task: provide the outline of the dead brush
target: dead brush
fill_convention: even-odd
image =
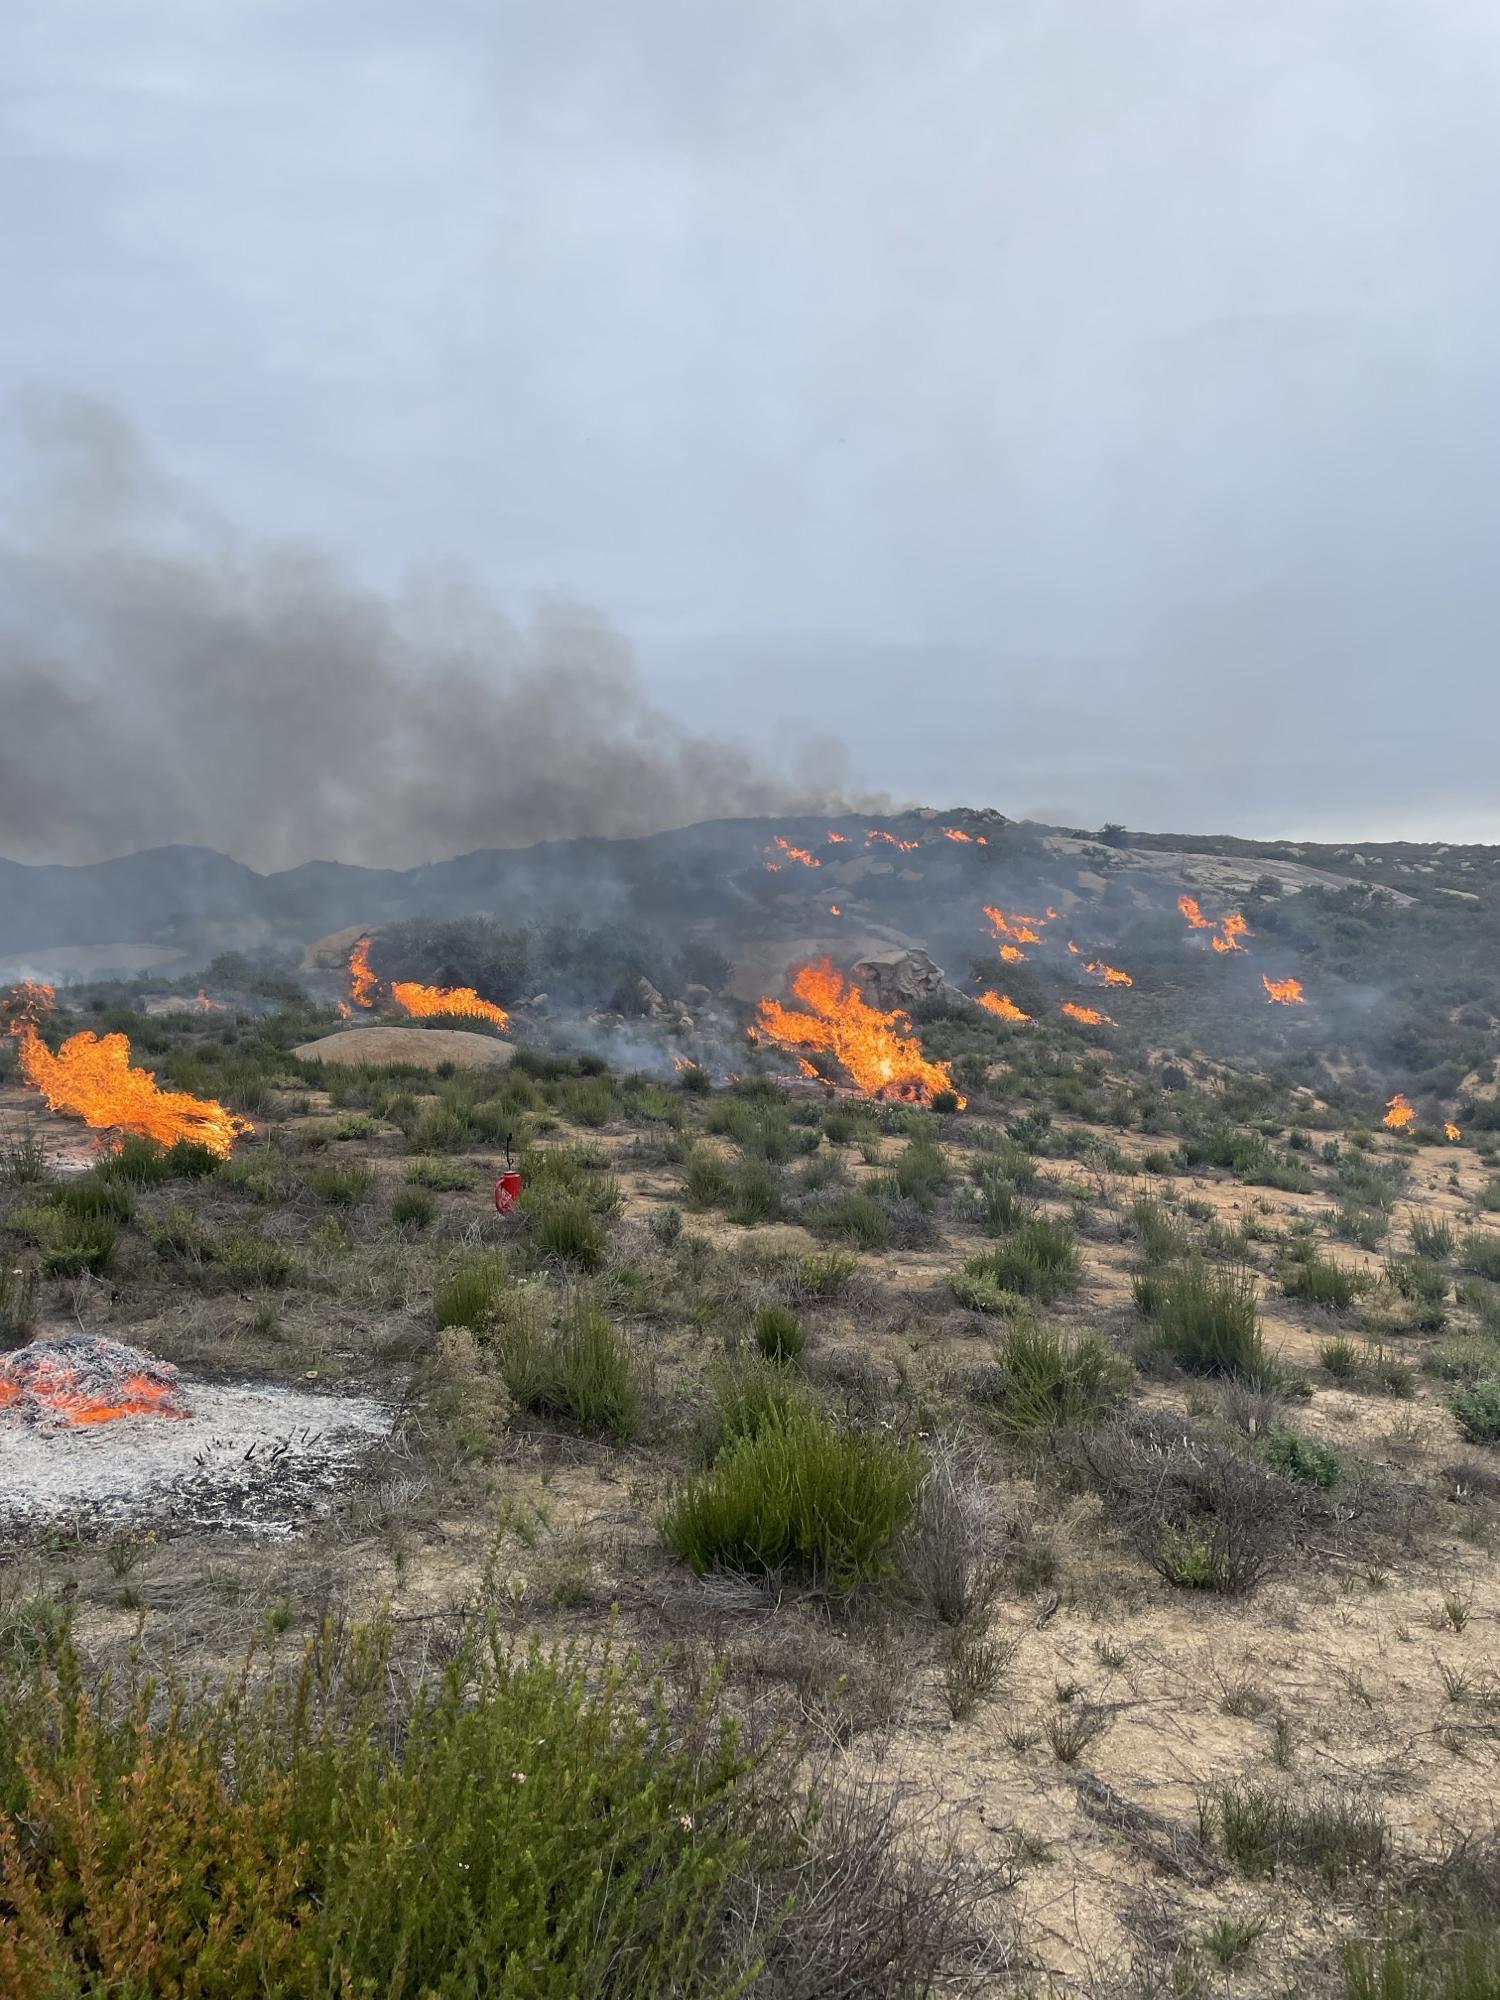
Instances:
[[[1003,1572],[995,1542],[992,1502],[984,1483],[953,1441],[941,1440],[932,1449],[931,1466],[921,1490],[907,1549],[908,1573],[934,1615],[949,1626],[959,1627],[987,1611],[999,1589]]]
[[[1070,1767],[1113,1726],[1114,1716],[1110,1710],[1098,1704],[1070,1702],[1052,1711],[1044,1725],[1044,1732],[1058,1762]]]
[[[942,1685],[950,1716],[954,1722],[964,1721],[997,1692],[1015,1657],[1018,1641],[991,1641],[958,1631],[954,1635],[943,1670]]]

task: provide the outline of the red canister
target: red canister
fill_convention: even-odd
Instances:
[[[495,1205],[500,1214],[509,1214],[516,1206],[520,1197],[523,1179],[518,1171],[510,1170],[501,1175],[495,1186]]]

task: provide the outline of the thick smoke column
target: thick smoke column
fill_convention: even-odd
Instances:
[[[363,586],[316,548],[256,544],[164,474],[125,422],[98,404],[31,397],[19,406],[14,432],[17,472],[0,505],[0,856],[78,862],[168,842],[211,845],[263,869],[319,858],[401,867],[481,847],[585,835],[624,836],[738,814],[839,808],[836,748],[818,744],[791,779],[772,777],[736,746],[693,734],[647,701],[624,643],[597,615],[575,604],[549,605],[524,629],[508,621],[466,574],[428,574],[387,597]]]

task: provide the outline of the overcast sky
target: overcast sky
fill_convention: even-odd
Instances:
[[[1496,412],[1500,379],[1500,12],[1489,0],[385,0],[9,0],[0,68],[0,384],[83,392],[120,410],[168,468],[255,536],[314,536],[380,585],[437,556],[466,557],[508,608],[561,589],[595,606],[631,641],[650,689],[694,725],[781,745],[838,733],[858,779],[909,799],[1148,828],[1500,839]]]

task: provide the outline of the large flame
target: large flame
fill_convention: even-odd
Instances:
[[[374,1008],[379,981],[370,963],[369,955],[372,941],[368,935],[359,939],[351,951],[349,963],[350,985],[350,996],[354,1003],[365,1008]]]
[[[1017,1023],[1029,1022],[1034,1018],[1023,1011],[1008,995],[992,990],[986,990],[978,996],[978,1005],[1002,1019]]]
[[[958,827],[946,827],[941,830],[945,837],[957,843],[987,845],[987,836],[975,836]]]
[[[54,1341],[38,1341],[0,1357],[0,1410],[10,1420],[59,1427],[86,1426],[131,1416],[148,1415],[179,1419],[191,1415],[173,1367],[117,1342],[74,1334]]]
[[[1445,1125],[1445,1136],[1451,1142],[1459,1142],[1462,1138],[1461,1127],[1449,1120]]]
[[[1087,1025],[1118,1025],[1110,1016],[1098,1010],[1070,1002],[1063,1002],[1060,1011],[1066,1016]]]
[[[1016,945],[1006,943],[999,946],[999,955],[1004,962],[1011,963],[1023,962],[1028,959],[1029,954]]]
[[[1131,975],[1102,961],[1092,961],[1085,966],[1086,971],[1102,979],[1106,986],[1132,987],[1134,982]]]
[[[1178,898],[1177,906],[1191,929],[1214,929],[1213,921],[1204,915],[1200,905],[1196,899],[1185,893]]]
[[[808,1011],[794,1010],[769,997],[759,1003],[757,1030],[765,1039],[795,1055],[812,1074],[804,1050],[832,1056],[866,1094],[924,1100],[941,1091],[953,1091],[952,1077],[946,1065],[926,1060],[916,1042],[909,1017],[900,1008],[883,1013],[868,1003],[826,956],[819,963],[801,966],[791,981],[792,992]]]
[[[1269,1002],[1285,1005],[1305,1005],[1305,998],[1301,981],[1293,976],[1280,980],[1274,980],[1263,974],[1262,981]]]
[[[51,988],[28,986],[16,989],[14,997],[25,1011],[10,1027],[17,1040],[21,1074],[42,1093],[51,1109],[79,1116],[94,1130],[119,1130],[142,1135],[168,1146],[181,1139],[201,1143],[220,1157],[229,1157],[235,1138],[254,1128],[216,1101],[199,1099],[184,1091],[162,1090],[151,1073],[131,1065],[129,1038],[117,1032],[100,1036],[85,1030],[66,1039],[54,1054],[38,1030],[36,1015],[51,1005]]]
[[[501,1029],[508,1025],[509,1016],[505,1008],[482,998],[472,987],[440,988],[409,981],[392,982],[391,991],[394,999],[408,1014],[423,1018],[444,1016],[485,1019]]]
[[[1394,1130],[1403,1130],[1416,1119],[1416,1109],[1402,1092],[1397,1092],[1388,1103],[1383,1122],[1385,1126]]]

